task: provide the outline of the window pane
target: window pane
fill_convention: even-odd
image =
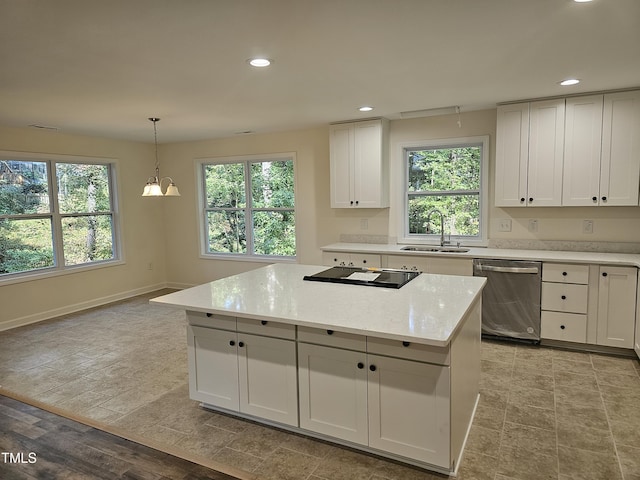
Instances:
[[[65,261],[65,265],[75,265],[104,260],[108,260],[114,258],[113,248],[112,221],[111,215],[98,215],[94,216],[68,217],[62,218],[63,240],[63,246]]]
[[[13,215],[50,212],[50,204],[48,191],[47,164],[43,162],[0,160],[0,214]]]
[[[244,211],[234,210],[223,210],[219,211],[207,212],[208,226],[207,233],[208,231],[208,253],[246,253],[245,215]]]
[[[261,162],[251,164],[251,181],[253,208],[292,208],[294,205],[294,180],[293,161],[274,161],[270,162]]]
[[[22,272],[54,266],[51,219],[37,219],[13,220],[0,220],[0,274]]]
[[[56,172],[58,184],[58,196],[60,213],[82,213],[105,212],[111,211],[109,184],[109,169],[107,165],[82,164],[73,164],[57,163]]]
[[[440,221],[440,214],[432,213],[429,222],[429,212],[435,209],[441,212],[444,216],[444,225],[445,235],[464,236],[479,236],[479,195],[451,195],[449,196],[409,196],[409,234],[441,234]]]
[[[295,256],[296,252],[295,237],[295,216],[293,211],[256,211],[254,214],[254,254],[264,255]]]
[[[472,147],[417,150],[408,152],[409,170],[408,181],[409,179],[408,191],[437,191],[460,190],[480,190],[480,172],[481,150],[479,146]]]
[[[229,164],[205,165],[204,167],[206,194],[206,206],[209,208],[244,208],[246,205],[244,170],[244,163],[233,163]]]

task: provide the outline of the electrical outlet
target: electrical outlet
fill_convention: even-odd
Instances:
[[[361,227],[360,225],[361,230],[367,230],[368,228],[368,219],[366,218],[362,218],[361,221]]]
[[[501,219],[499,220],[498,231],[501,232],[511,232],[512,228],[512,223],[511,219]]]
[[[538,220],[536,219],[530,219],[529,222],[529,226],[528,228],[530,232],[537,232],[538,230]]]
[[[152,269],[153,271],[153,264],[152,262],[148,262],[147,269],[151,271]]]
[[[592,234],[594,230],[594,224],[593,220],[583,220],[582,229],[582,233],[587,234]]]

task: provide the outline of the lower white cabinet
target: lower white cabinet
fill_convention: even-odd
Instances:
[[[442,466],[448,466],[450,447],[450,382],[449,367],[375,355],[368,355],[368,391],[369,443],[370,447]]]
[[[638,357],[640,358],[640,300],[638,303],[637,301],[636,312],[635,335],[634,345],[634,349]],[[638,282],[638,287],[637,298],[640,299],[640,282]],[[640,277],[640,271],[639,274]]]
[[[367,379],[366,360],[366,353],[318,345],[298,343],[300,419],[300,427],[315,432],[363,445],[368,445]]]
[[[381,256],[377,254],[354,253],[334,252],[323,252],[323,265],[332,266],[352,266],[365,268],[368,267],[381,267]]]
[[[446,468],[450,468],[450,372],[448,366],[343,349],[322,345],[298,343],[300,407],[300,426],[308,430],[366,446],[372,448]],[[405,348],[411,358],[422,355],[422,351]],[[426,349],[423,356],[430,355],[429,360],[433,359],[433,353]],[[402,342],[388,342],[397,344],[398,350],[402,349]]]
[[[188,325],[188,353],[190,397],[206,404],[294,426],[298,426],[296,349],[294,340],[269,337],[205,327]]]
[[[388,255],[386,258],[386,267],[390,268],[414,271],[419,271],[425,273],[454,275],[469,276],[473,276],[473,260],[468,258],[452,258],[449,256],[434,257],[436,256],[420,256],[394,255]]]
[[[637,268],[630,267],[599,266],[598,303],[597,344],[601,345],[625,348],[634,348],[634,335],[636,316]]]

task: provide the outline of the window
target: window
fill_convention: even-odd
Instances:
[[[63,160],[22,159],[20,155],[4,155],[0,156],[0,277],[46,270],[63,270],[69,267],[92,264],[116,259],[113,182],[113,165],[101,163],[79,163]]]
[[[293,155],[275,157],[246,157],[214,161],[206,160],[199,162],[203,193],[203,254],[208,255],[230,255],[252,257],[296,257],[295,224],[294,163]]]
[[[445,240],[460,242],[482,243],[487,240],[483,222],[486,209],[486,171],[488,148],[488,137],[464,138],[445,141],[427,142],[423,144],[404,148],[405,179],[404,224],[404,241],[439,241],[444,227]]]

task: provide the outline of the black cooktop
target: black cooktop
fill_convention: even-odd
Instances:
[[[409,271],[385,269],[366,269],[354,267],[333,267],[329,269],[312,275],[304,276],[304,280],[312,281],[336,283],[360,285],[398,289],[410,281],[418,276],[421,272],[413,271]]]

